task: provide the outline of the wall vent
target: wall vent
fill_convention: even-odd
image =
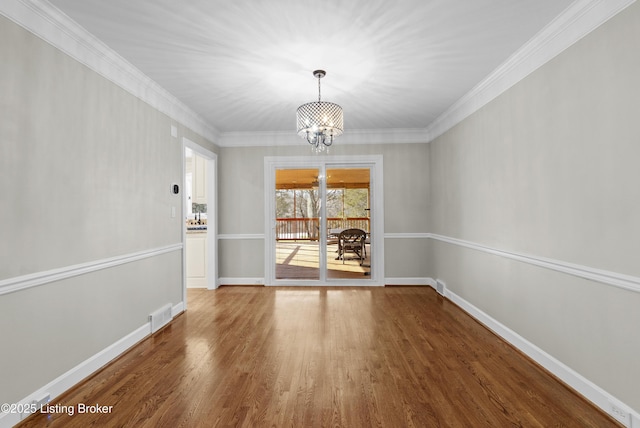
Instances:
[[[436,289],[437,293],[444,296],[445,295],[446,285],[442,280],[438,279],[436,281]]]
[[[151,326],[151,333],[153,334],[167,324],[172,320],[172,304],[167,304],[149,315],[149,319]]]

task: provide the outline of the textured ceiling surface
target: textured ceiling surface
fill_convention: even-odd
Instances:
[[[351,129],[425,128],[446,109],[471,89],[571,4],[571,0],[284,0],[261,1],[257,0],[49,0],[57,7],[196,112],[220,132],[252,132],[295,131],[295,111],[299,105],[317,99],[317,82],[311,71],[321,68],[328,72],[322,82],[322,99],[342,105],[345,113],[345,132]]]

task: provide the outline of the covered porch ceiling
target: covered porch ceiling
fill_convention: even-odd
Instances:
[[[327,171],[326,183],[328,188],[370,188],[370,170],[367,168],[328,168]],[[318,185],[318,181],[319,169],[280,169],[276,170],[276,189],[309,189]]]

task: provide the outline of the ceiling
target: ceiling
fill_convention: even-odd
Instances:
[[[328,188],[369,188],[370,182],[370,170],[367,168],[332,168],[326,170],[326,183]],[[318,186],[319,169],[277,169],[275,174],[276,178],[276,189],[307,189]]]
[[[298,105],[317,99],[317,82],[311,71],[321,68],[328,72],[322,83],[322,99],[343,105],[346,135],[350,130],[383,130],[424,128],[487,76],[573,2],[569,0],[274,0],[267,1],[247,0],[49,0],[53,4],[185,104],[220,133],[295,132],[295,112]]]

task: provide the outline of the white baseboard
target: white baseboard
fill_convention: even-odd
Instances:
[[[615,418],[612,412],[612,405],[629,414],[631,419],[626,427],[640,427],[640,414],[600,387],[578,373],[524,338],[450,290],[446,289],[445,296],[469,314],[488,328],[532,359],[605,412]],[[435,284],[435,280],[429,279],[431,283]]]
[[[219,280],[219,285],[265,285],[265,280],[261,277],[248,278],[232,277],[220,277]]]
[[[183,312],[184,312],[184,302],[179,302],[179,303],[173,306],[171,316],[172,314],[172,318]]]
[[[79,364],[57,378],[40,388],[21,400],[17,404],[26,405],[46,394],[50,394],[50,400],[54,399],[97,371],[121,355],[151,334],[151,328],[150,323],[146,323],[111,345]],[[12,427],[28,416],[28,414],[23,415],[19,414],[5,413],[0,413],[0,428],[8,428]],[[184,302],[180,302],[172,307],[172,317],[184,311]]]
[[[429,283],[430,278],[418,277],[411,277],[393,278],[385,278],[384,283],[386,285],[391,285],[414,286],[431,286],[430,281]]]
[[[612,415],[612,404],[628,413],[631,419],[627,425],[629,427],[640,427],[640,414],[598,386],[488,315],[447,288],[445,296],[492,331],[524,353],[608,414]],[[150,324],[146,323],[134,331],[65,373],[23,399],[17,404],[27,404],[47,393],[50,394],[52,400],[95,372],[113,360],[145,338],[150,334]],[[385,283],[396,285],[423,285],[435,288],[436,281],[431,278],[387,278]],[[0,428],[9,428],[21,422],[21,414],[0,414]],[[237,285],[257,284],[262,278],[221,278],[221,284]],[[184,301],[172,307],[172,317],[184,311]]]
[[[389,285],[421,286],[431,286],[435,288],[435,282],[432,278],[416,277],[405,277],[401,278],[385,278],[384,284]],[[264,278],[257,278],[259,277],[251,278],[227,277],[222,277],[218,280],[220,285],[264,285],[265,283]]]

